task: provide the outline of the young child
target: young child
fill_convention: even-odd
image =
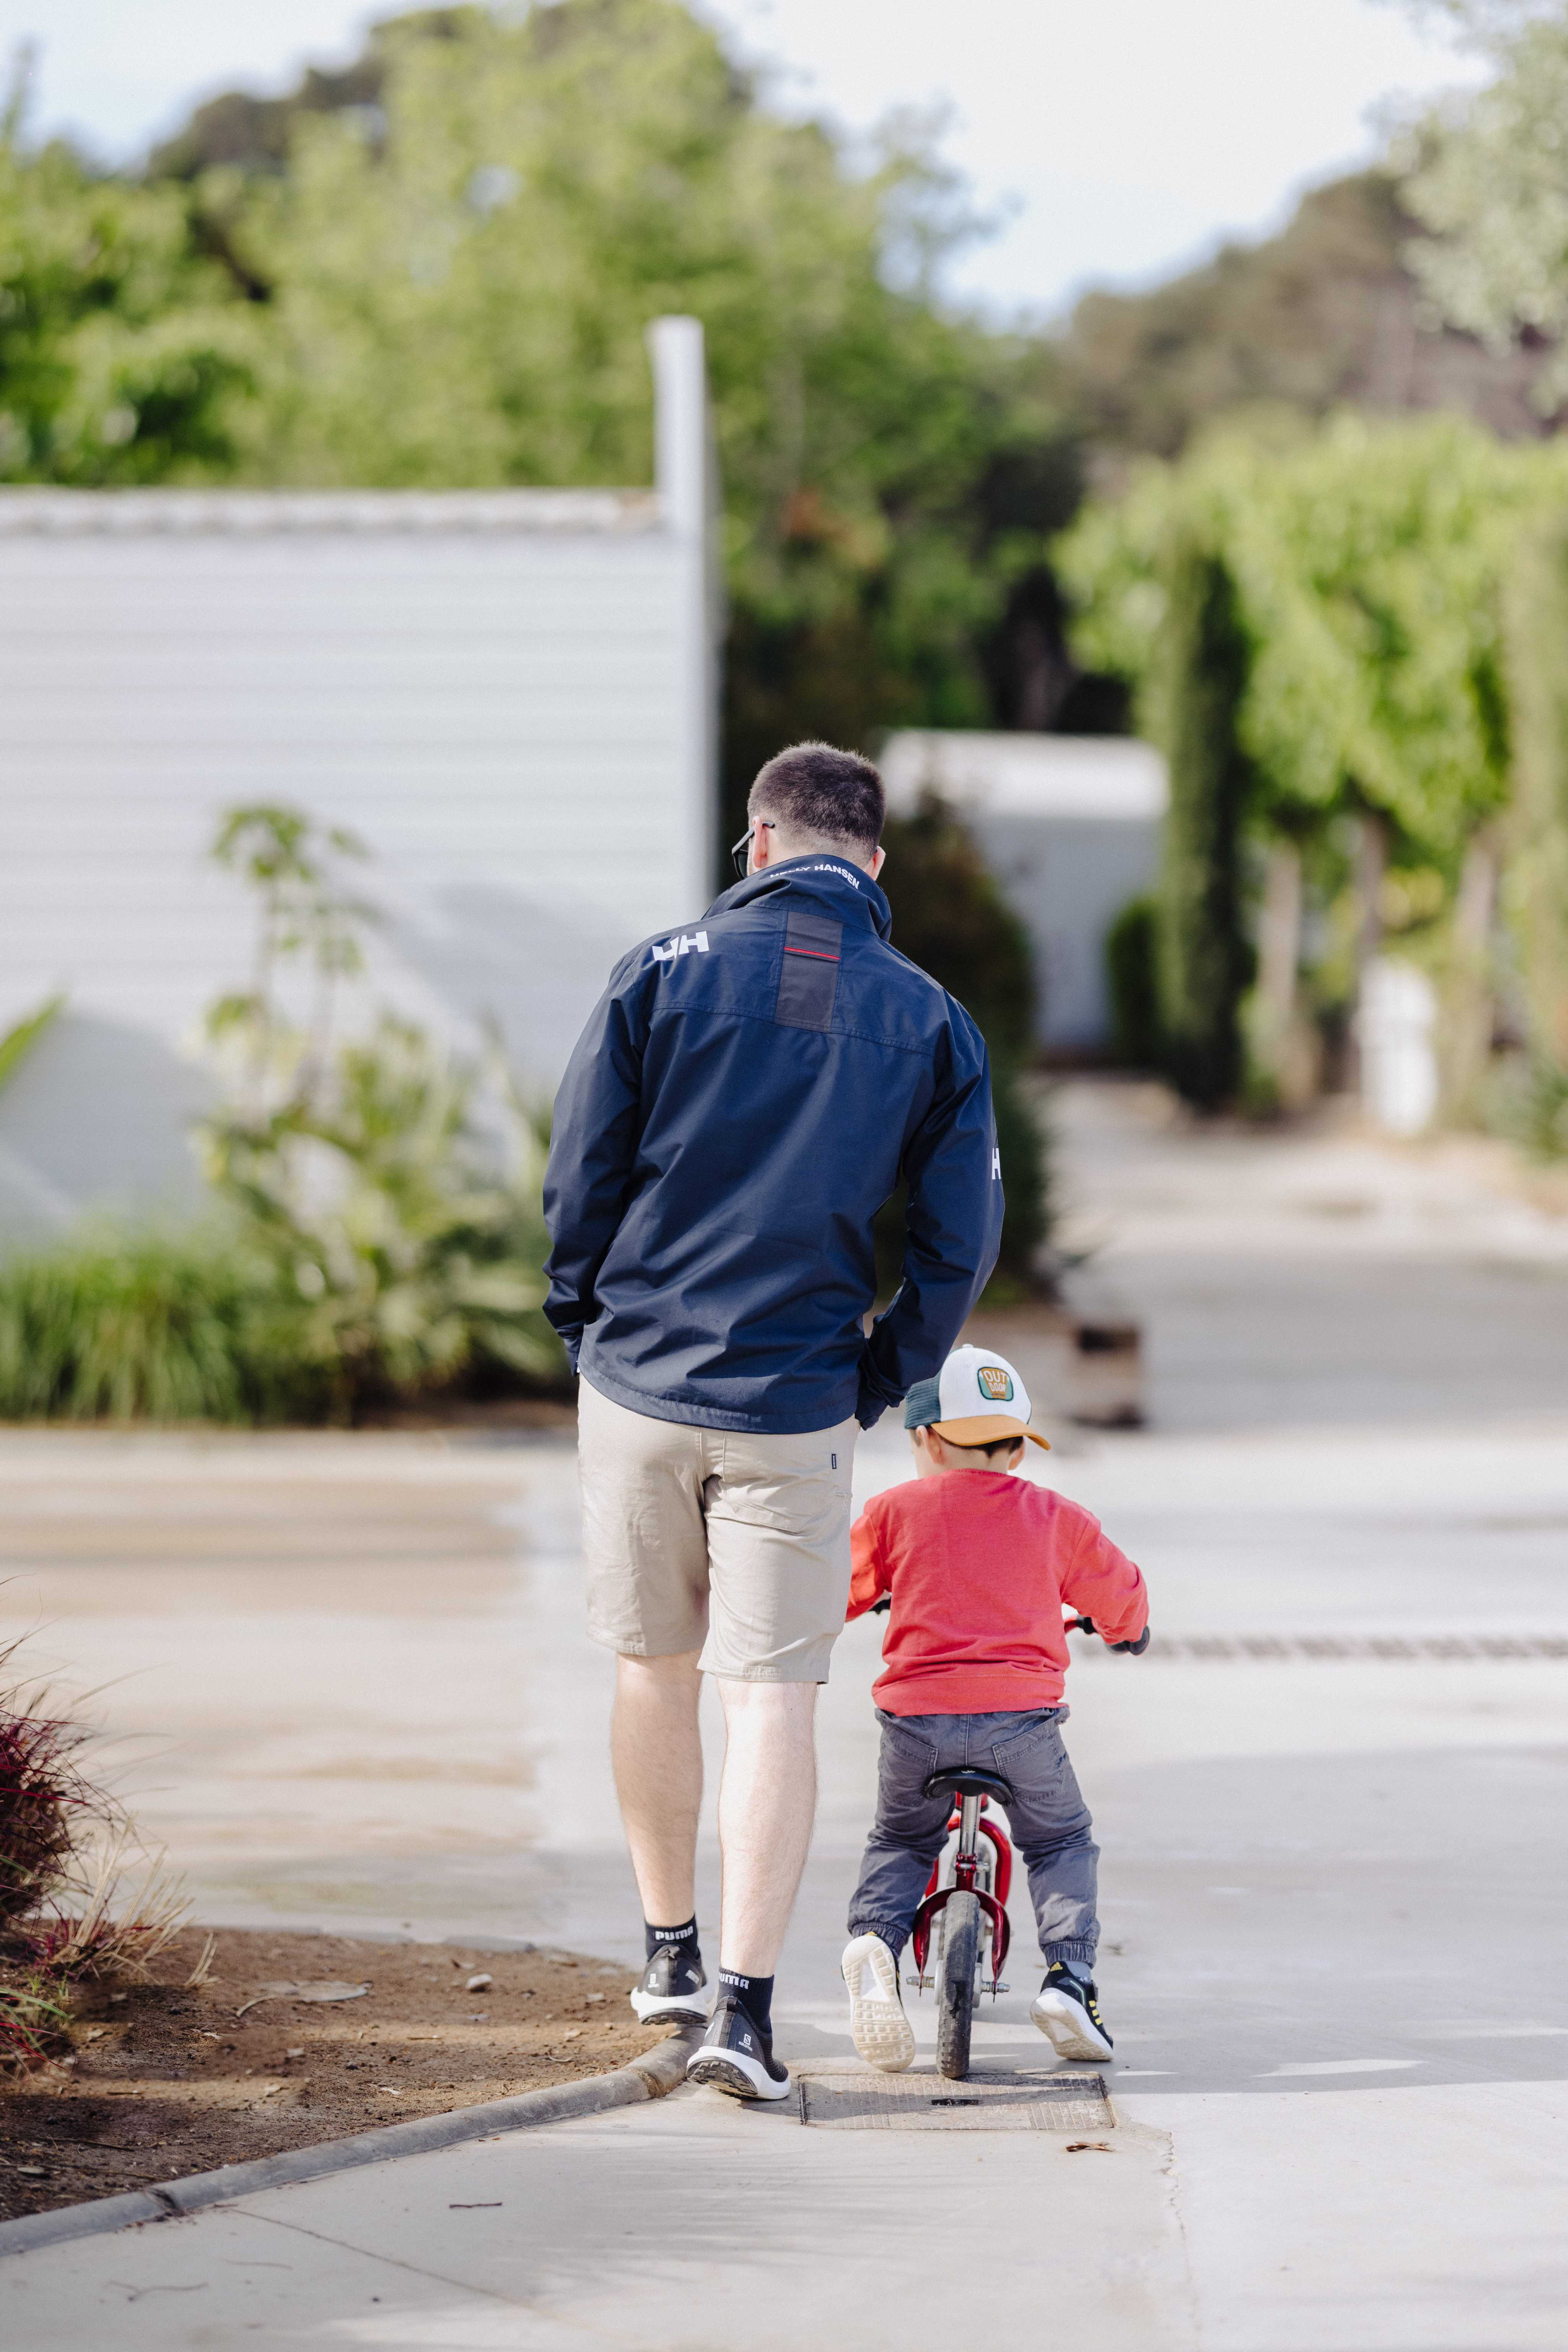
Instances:
[[[1077,1503],[1015,1475],[1026,1443],[1048,1444],[1028,1427],[1031,1406],[1019,1372],[996,1352],[964,1345],[905,1400],[916,1477],[873,1498],[853,1528],[851,1619],[891,1596],[882,1675],[873,1689],[882,1727],[878,1807],[849,1916],[850,1940],[841,1959],[856,2051],[883,2072],[907,2069],[915,2051],[899,1986],[899,1958],[948,1827],[948,1801],[922,1794],[932,1771],[967,1765],[1002,1774],[1015,1793],[1007,1811],[1014,1843],[1027,1869],[1047,1973],[1030,2013],[1061,2058],[1106,2059],[1113,2052],[1093,1985],[1097,1845],[1059,1729],[1068,1654],[1061,1604],[1088,1617],[1111,1646],[1140,1654],[1147,1644],[1147,1597],[1142,1575]]]

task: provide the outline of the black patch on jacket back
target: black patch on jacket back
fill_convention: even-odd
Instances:
[[[779,1024],[826,1032],[831,1026],[841,959],[842,925],[814,915],[792,910],[787,916],[786,937],[775,1017]]]

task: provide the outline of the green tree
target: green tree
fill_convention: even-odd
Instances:
[[[255,480],[398,485],[643,482],[653,467],[644,326],[660,310],[695,312],[705,323],[722,484],[730,607],[726,774],[735,796],[781,740],[813,732],[867,748],[888,723],[988,724],[999,709],[1044,724],[1073,683],[1052,631],[1046,545],[1081,494],[1077,448],[1050,345],[948,315],[932,292],[936,262],[969,226],[920,125],[907,124],[862,171],[821,124],[781,121],[712,30],[674,0],[559,0],[516,17],[469,6],[392,20],[343,87],[308,86],[287,122],[226,100],[164,153],[206,238],[231,257],[244,288],[266,289],[266,370],[244,467]]]
[[[237,457],[239,422],[254,376],[256,340],[227,273],[193,250],[183,194],[173,187],[147,188],[91,175],[63,143],[32,152],[24,144],[20,79],[0,124],[0,481],[104,487],[213,478],[231,471]]]
[[[1568,10],[1560,0],[1441,0],[1446,13],[1458,20],[1496,68],[1495,79],[1479,91],[1449,101],[1412,129],[1404,144],[1403,202],[1431,236],[1411,247],[1411,258],[1421,280],[1447,318],[1504,354],[1527,338],[1547,348],[1532,395],[1542,414],[1555,416],[1568,398],[1568,163],[1562,130],[1568,106]]]
[[[1148,704],[1169,761],[1170,789],[1156,919],[1155,966],[1161,1045],[1172,1076],[1185,1096],[1204,1108],[1217,1108],[1237,1096],[1243,1076],[1241,1007],[1253,963],[1247,941],[1241,866],[1243,831],[1255,792],[1255,771],[1239,740],[1239,718],[1249,682],[1251,649],[1243,628],[1235,583],[1223,559],[1197,534],[1182,531],[1166,549],[1161,569],[1167,618],[1149,682]]]
[[[1176,819],[1160,911],[1162,1013],[1168,1021],[1186,992],[1171,944],[1203,929],[1204,890],[1213,884],[1211,954],[1235,981],[1252,919],[1230,851],[1210,844],[1214,872],[1199,889],[1182,841],[1197,804],[1217,824],[1218,801],[1191,782],[1207,760],[1216,793],[1232,744],[1249,768],[1242,844],[1308,855],[1322,898],[1346,891],[1345,820],[1375,819],[1394,868],[1361,925],[1389,921],[1407,929],[1458,990],[1476,942],[1448,934],[1459,914],[1473,931],[1484,890],[1462,887],[1469,851],[1510,798],[1513,774],[1501,596],[1521,527],[1536,509],[1560,509],[1568,496],[1568,457],[1553,445],[1505,446],[1454,419],[1380,426],[1345,416],[1317,432],[1216,433],[1177,465],[1138,468],[1123,500],[1089,509],[1056,550],[1079,602],[1083,657],[1128,676],[1137,687],[1141,725],[1171,758]],[[1213,611],[1214,577],[1172,561],[1185,544],[1224,571],[1236,627],[1223,715],[1203,711],[1202,613]],[[1286,1034],[1288,1009],[1277,1004],[1260,1030]],[[1353,984],[1349,968],[1330,984],[1342,997]]]

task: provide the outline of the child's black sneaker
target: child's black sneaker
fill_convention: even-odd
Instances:
[[[1061,2058],[1082,2060],[1104,2059],[1113,2056],[1113,2042],[1099,2014],[1095,1985],[1081,1981],[1061,1961],[1050,1964],[1040,1990],[1030,2007],[1030,2016]]]
[[[711,2001],[699,1954],[694,1945],[659,1944],[646,1966],[643,1977],[629,1995],[632,2005],[640,2021],[706,2025]]]
[[[763,2032],[742,2005],[725,1992],[720,1994],[703,2043],[687,2063],[686,2078],[745,2099],[781,2100],[789,2095],[791,2082],[787,2070],[772,2057],[771,2036]]]

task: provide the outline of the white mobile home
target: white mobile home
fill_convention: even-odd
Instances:
[[[908,812],[925,789],[934,789],[967,818],[1004,895],[1030,934],[1038,981],[1037,1036],[1043,1048],[1064,1058],[1092,1058],[1109,1043],[1110,1006],[1104,963],[1105,935],[1123,907],[1152,887],[1158,868],[1168,788],[1164,761],[1149,745],[1133,740],[936,730],[904,730],[890,737],[882,760],[891,806]]]
[[[194,1053],[204,1007],[246,982],[253,919],[241,894],[207,856],[221,813],[239,803],[287,803],[360,835],[374,855],[366,891],[382,903],[373,978],[382,994],[460,1044],[495,1017],[529,1087],[548,1094],[613,959],[639,937],[691,918],[711,896],[718,625],[701,327],[669,318],[652,328],[658,465],[653,491],[0,492],[0,755],[4,774],[4,912],[0,919],[0,1034],[56,994],[67,1008],[0,1094],[0,1234],[57,1225],[92,1202],[180,1196],[193,1180],[183,1129],[206,1085]]]

